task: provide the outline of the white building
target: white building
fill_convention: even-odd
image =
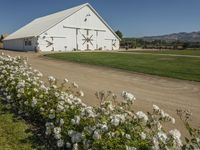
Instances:
[[[94,9],[90,4],[87,3],[82,5],[78,6],[59,12],[43,17],[36,19],[31,22],[7,37],[3,41],[5,49],[22,50],[27,51],[61,51],[84,50],[97,50],[95,49],[104,50],[115,50],[119,49],[119,45],[120,39],[111,28]]]

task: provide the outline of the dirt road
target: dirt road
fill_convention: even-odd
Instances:
[[[177,119],[176,125],[180,130],[184,130],[182,125],[180,125],[180,121],[176,115],[176,109],[178,108],[191,110],[193,114],[192,123],[194,125],[200,127],[200,82],[195,82],[173,79],[155,76],[135,73],[122,71],[120,70],[107,68],[88,65],[69,62],[60,61],[49,59],[38,54],[33,53],[29,52],[22,52],[4,51],[4,53],[12,55],[12,56],[17,55],[28,57],[29,63],[31,63],[33,67],[41,71],[45,76],[52,75],[56,77],[57,79],[62,80],[67,77],[71,82],[75,81],[85,93],[85,97],[83,99],[84,102],[91,105],[95,105],[99,103],[97,99],[95,98],[94,93],[101,90],[110,90],[119,95],[124,90],[128,91],[132,93],[136,96],[137,100],[135,103],[134,108],[137,110],[143,109],[142,110],[150,111],[153,103],[159,106]]]

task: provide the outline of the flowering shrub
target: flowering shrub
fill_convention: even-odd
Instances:
[[[131,107],[135,100],[134,95],[125,91],[122,92],[122,99],[120,102],[116,100],[116,95],[109,91],[105,92],[101,91],[96,93],[96,97],[99,99],[100,103],[99,107],[92,107],[85,104],[80,100],[84,93],[78,89],[78,85],[75,83],[70,84],[66,78],[61,85],[57,85],[57,80],[52,76],[48,76],[49,84],[45,84],[41,79],[42,75],[38,70],[33,70],[25,58],[5,56],[3,53],[0,57],[0,95],[7,108],[17,112],[19,115],[23,115],[33,119],[38,125],[40,127],[45,129],[43,133],[44,137],[52,149],[71,149],[75,150],[82,149],[90,149],[94,150],[109,149],[124,149],[128,150],[145,149],[152,149],[156,150],[161,149],[196,149],[200,148],[199,133],[190,135],[194,135],[192,140],[187,139],[186,144],[185,145],[181,139],[181,134],[176,128],[167,132],[164,131],[162,124],[168,122],[175,123],[175,119],[161,109],[157,106],[153,104],[153,112],[145,114],[143,111],[134,112]],[[198,133],[196,129],[194,133]]]

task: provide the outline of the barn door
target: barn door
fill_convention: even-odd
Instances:
[[[50,37],[44,37],[46,36],[42,37],[38,40],[40,40],[40,49],[47,51],[54,51],[54,38]]]
[[[116,39],[105,39],[105,46],[106,44],[105,48],[108,50],[113,50],[117,48],[117,43]]]
[[[92,50],[96,49],[96,32],[92,30],[86,29],[78,29],[77,40],[78,45],[78,49],[83,50]]]
[[[117,43],[116,39],[112,39],[112,50],[116,49],[117,47]]]

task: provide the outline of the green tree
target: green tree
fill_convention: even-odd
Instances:
[[[0,37],[0,41],[1,43],[3,39],[3,35],[1,35]]]
[[[121,31],[117,30],[115,33],[119,36],[120,39],[124,38],[123,37],[123,35]]]

